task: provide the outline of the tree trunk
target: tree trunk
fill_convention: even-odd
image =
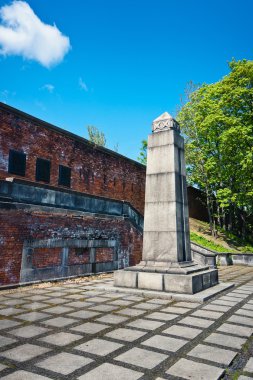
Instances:
[[[210,229],[212,236],[213,234],[213,222],[211,208],[211,202],[210,198],[207,187],[206,190],[206,194],[207,206],[208,216]]]

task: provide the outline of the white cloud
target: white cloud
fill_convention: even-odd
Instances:
[[[7,56],[8,55],[19,55],[26,59],[34,60],[46,67],[50,67],[62,61],[65,55],[71,48],[69,38],[63,35],[55,25],[52,26],[44,23],[34,13],[29,4],[24,1],[13,1],[10,5],[6,5],[0,8],[0,16],[1,20],[0,29],[0,54]]]
[[[87,92],[88,92],[88,88],[86,84],[80,76],[79,81],[79,87],[83,90]]]
[[[41,87],[42,90],[46,90],[50,93],[54,93],[53,92],[55,88],[54,85],[50,84],[46,84]]]

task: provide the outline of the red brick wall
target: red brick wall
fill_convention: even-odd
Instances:
[[[130,261],[131,265],[137,264],[141,260],[142,244],[142,234],[137,231],[128,221],[120,219],[109,219],[103,218],[85,217],[75,218],[58,213],[52,214],[41,212],[37,212],[17,210],[8,210],[0,209],[0,285],[13,284],[18,283],[20,274],[23,244],[24,240],[47,239],[52,238],[57,239],[85,239],[94,237],[95,238],[100,238],[95,235],[102,235],[112,239],[117,239],[119,243],[119,249],[122,254],[130,255]],[[49,251],[44,253],[43,262],[36,258],[37,265],[50,266],[57,261],[57,254],[54,259]],[[71,250],[69,264],[79,263],[83,258],[76,256],[74,250]]]
[[[62,249],[60,248],[34,248],[32,256],[32,263],[33,267],[40,268],[50,267],[60,265],[61,263],[61,253]]]
[[[40,122],[18,114],[14,111],[10,112],[1,105],[0,110],[0,179],[4,179],[7,177],[19,177],[8,173],[8,164],[9,150],[12,149],[19,151],[23,150],[27,155],[26,172],[26,176],[20,178],[35,182],[36,158],[43,158],[51,161],[51,172],[50,185],[58,187],[58,170],[59,165],[64,165],[71,168],[71,189],[76,191],[130,202],[135,208],[143,214],[144,208],[145,178],[145,167],[120,155],[107,153],[104,149],[98,148],[84,140],[76,139],[64,133],[51,129],[45,126]]]
[[[113,261],[113,256],[114,252],[113,248],[97,248],[96,251],[96,262],[106,262]]]

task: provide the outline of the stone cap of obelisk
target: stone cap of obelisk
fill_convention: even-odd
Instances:
[[[155,132],[160,132],[166,130],[171,129],[178,130],[176,131],[180,132],[180,127],[178,123],[168,112],[164,112],[164,113],[154,120],[152,124],[152,131]]]

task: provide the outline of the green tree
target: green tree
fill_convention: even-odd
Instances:
[[[216,225],[217,221],[222,226],[236,230],[244,237],[249,229],[249,222],[253,212],[253,191],[252,187],[253,181],[253,61],[246,60],[236,61],[229,62],[230,73],[219,81],[209,85],[205,84],[188,94],[188,102],[182,106],[177,116],[182,131],[185,136],[186,156],[188,182],[197,186],[205,192],[206,196],[211,231],[215,234]]]
[[[137,160],[144,165],[146,165],[147,159],[147,140],[142,140],[142,145],[140,151],[139,158],[138,156]]]
[[[97,127],[90,125],[87,126],[87,127],[89,139],[91,141],[97,145],[99,145],[105,147],[106,145],[106,139],[104,133],[100,131],[99,130]]]

